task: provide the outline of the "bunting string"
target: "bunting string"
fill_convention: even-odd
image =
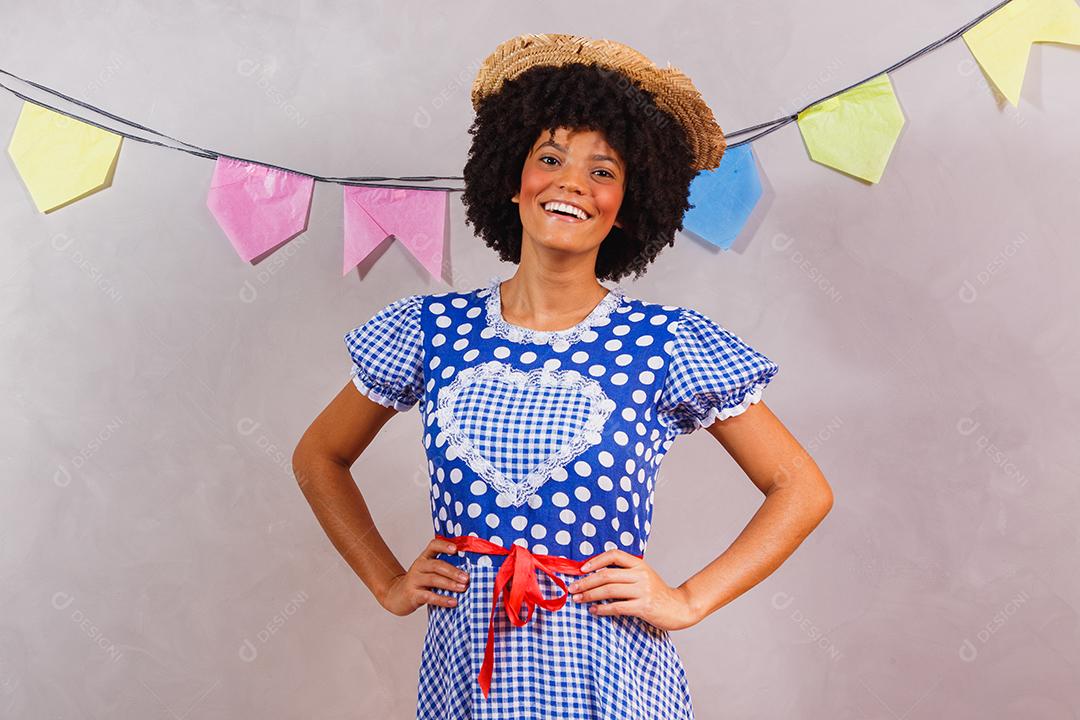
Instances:
[[[40,212],[50,212],[109,186],[123,138],[216,160],[206,205],[244,261],[259,258],[305,230],[314,182],[343,185],[344,217],[344,274],[390,236],[402,243],[437,278],[441,273],[448,193],[465,189],[443,182],[464,180],[461,175],[381,176],[322,176],[271,163],[224,154],[180,139],[1,68],[1,75],[112,121],[97,121],[30,96],[0,81],[0,87],[25,101],[8,152]],[[682,230],[723,249],[729,249],[760,200],[761,184],[751,144],[793,122],[797,124],[811,160],[870,184],[879,183],[905,120],[890,79],[890,73],[962,36],[992,87],[1017,107],[1032,42],[1050,42],[1080,45],[1080,8],[1075,0],[1002,0],[957,29],[878,72],[804,105],[795,113],[726,133],[728,144],[718,169],[700,172],[693,180]]]
[[[187,152],[193,155],[210,159],[216,159],[224,154],[176,139],[162,132],[117,115],[42,84],[23,78],[0,67],[1,73],[57,97],[126,125],[166,139],[186,147],[175,147],[108,127],[25,96],[1,82],[0,86],[24,100],[35,103],[75,119],[138,141]],[[947,35],[913,53],[883,70],[872,74],[860,81],[808,103],[796,113],[724,134],[728,140],[764,128],[769,128],[748,138],[727,144],[729,149],[750,143],[798,119],[799,114],[811,107],[860,85],[873,78],[885,73],[891,73],[910,62],[956,39],[969,29],[1005,5],[1015,0],[1003,0],[996,5]],[[446,176],[438,175],[402,177],[363,176],[349,177],[334,177],[315,175],[298,170],[260,161],[244,159],[233,155],[227,157],[310,177],[317,182],[360,185],[377,185],[384,187],[413,187],[385,185],[383,181],[420,182],[430,182],[440,180],[462,180],[463,176]],[[462,191],[464,188],[428,187],[429,190]]]
[[[227,155],[191,144],[95,106],[39,83],[23,78],[0,67],[0,74],[9,76],[49,94],[62,98],[77,105],[129,126],[166,139],[185,147],[170,145],[104,125],[41,101],[27,96],[0,82],[0,86],[25,101],[31,102],[72,119],[133,140],[171,149],[178,150],[203,158],[214,159],[225,157],[310,177],[315,181],[347,185],[373,185],[379,181],[406,181],[425,182],[437,180],[461,180],[462,176],[422,176],[400,177],[364,176],[354,177],[331,177],[314,175],[293,169],[261,161],[250,160],[233,155]],[[459,191],[463,188],[427,187],[428,190]],[[379,184],[378,187],[413,187]]]

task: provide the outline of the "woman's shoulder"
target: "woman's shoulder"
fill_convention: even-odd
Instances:
[[[437,312],[450,308],[463,308],[471,303],[481,301],[489,295],[491,289],[490,280],[481,284],[473,283],[465,283],[459,288],[454,288],[420,295],[420,303],[426,307],[430,307]]]
[[[719,319],[701,306],[694,304],[680,304],[634,299],[633,301],[645,309],[652,315],[661,315],[668,319],[672,330],[681,329],[685,331],[697,328],[716,328],[725,329]]]
[[[490,282],[473,287],[467,284],[460,289],[451,289],[432,292],[421,292],[401,295],[389,301],[370,317],[373,322],[392,322],[419,325],[425,312],[430,316],[448,315],[455,310],[468,311],[473,307],[484,302],[490,292]]]
[[[375,335],[388,337],[394,335],[401,336],[420,333],[420,318],[426,294],[409,294],[392,299],[367,316],[364,320],[346,333],[346,340]]]
[[[658,326],[663,326],[673,332],[682,324],[704,321],[712,321],[708,317],[693,307],[644,299],[623,293],[622,312],[626,313],[643,323]]]
[[[369,322],[377,324],[381,323],[406,324],[418,323],[426,295],[422,294],[411,294],[400,296],[388,302],[379,310],[372,315]]]
[[[751,350],[749,344],[738,334],[716,316],[699,306],[636,300],[634,301],[641,309],[642,322],[665,326],[668,334],[665,348],[670,355],[696,354],[706,349],[713,351],[722,350],[729,351],[734,347],[743,350]]]

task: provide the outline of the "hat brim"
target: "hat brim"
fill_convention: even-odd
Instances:
[[[602,68],[622,73],[631,81],[652,94],[658,107],[673,116],[684,129],[694,156],[693,169],[710,170],[718,167],[726,146],[726,139],[711,110],[689,77],[673,66],[660,68],[645,56],[629,46],[614,41],[567,34],[524,34],[501,43],[482,63],[472,86],[471,97],[474,110],[478,110],[484,99],[500,90],[506,81],[511,80],[530,68],[541,65],[594,64]]]

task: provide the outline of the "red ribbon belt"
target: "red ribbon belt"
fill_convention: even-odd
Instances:
[[[484,660],[478,678],[484,697],[488,697],[494,663],[494,619],[499,597],[509,582],[510,588],[504,599],[504,607],[509,621],[520,628],[531,618],[536,604],[550,611],[556,611],[564,605],[569,595],[566,584],[554,572],[560,572],[577,575],[584,574],[579,567],[587,560],[576,561],[565,557],[532,553],[526,548],[514,543],[509,549],[472,535],[449,537],[436,534],[436,538],[453,543],[459,551],[468,551],[507,556],[500,566],[495,581]],[[541,594],[535,573],[537,569],[545,573],[563,590],[563,595],[547,599]],[[524,620],[520,616],[520,608],[523,602],[528,609]]]

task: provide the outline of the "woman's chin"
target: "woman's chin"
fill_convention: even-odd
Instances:
[[[542,247],[553,251],[570,252],[584,252],[590,250],[594,245],[589,238],[580,237],[571,235],[562,235],[556,234],[542,237],[538,240],[538,245]]]
[[[594,242],[593,233],[584,233],[571,226],[564,229],[547,227],[540,228],[537,232],[525,233],[534,238],[535,242],[542,247],[554,250],[569,251],[585,251],[599,244],[599,240]]]

